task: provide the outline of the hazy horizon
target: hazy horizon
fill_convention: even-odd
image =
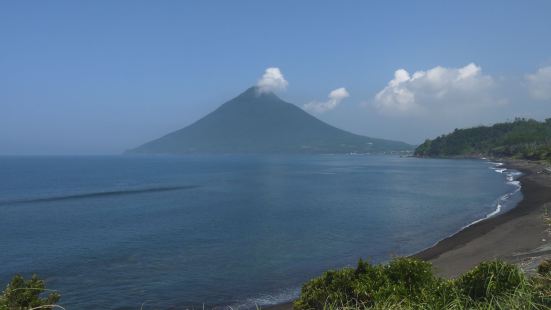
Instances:
[[[285,101],[295,104],[328,124],[358,134],[416,144],[457,128],[486,125],[523,116],[540,120],[551,117],[551,41],[547,39],[551,29],[551,3],[546,1],[521,2],[501,1],[446,3],[427,1],[422,3],[352,2],[297,2],[260,3],[243,1],[186,3],[173,1],[157,3],[127,1],[82,3],[59,1],[54,2],[0,3],[0,34],[3,39],[0,61],[0,155],[48,155],[117,154],[189,125],[254,85],[274,92]]]

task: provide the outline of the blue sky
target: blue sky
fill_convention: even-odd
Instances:
[[[458,127],[488,124],[521,115],[541,119],[551,116],[551,49],[551,2],[545,1],[249,1],[2,1],[0,8],[0,154],[115,154],[189,124],[256,83],[268,67],[278,68],[288,83],[287,88],[276,90],[279,96],[302,107],[330,102],[329,109],[308,109],[314,115],[331,124],[360,134],[417,143]],[[343,87],[349,95],[332,102],[328,94]]]

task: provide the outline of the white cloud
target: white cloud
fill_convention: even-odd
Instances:
[[[533,99],[540,100],[544,100],[551,99],[551,66],[547,66],[539,69],[536,73],[526,75],[526,80],[528,83],[528,90],[530,95]]]
[[[258,91],[261,93],[281,90],[285,90],[287,88],[288,84],[284,77],[279,68],[275,67],[270,67],[265,70],[265,72],[261,78],[257,83]]]
[[[426,114],[440,111],[453,112],[496,104],[502,101],[493,96],[494,80],[491,76],[483,75],[479,66],[472,63],[460,68],[447,68],[438,66],[426,71],[418,71],[411,75],[405,69],[400,69],[395,72],[394,77],[387,86],[376,94],[374,101],[375,107],[380,111],[387,114]]]
[[[303,105],[303,108],[308,111],[318,113],[322,113],[331,110],[335,108],[339,105],[342,100],[350,96],[347,90],[343,86],[330,92],[328,96],[328,100],[321,102],[314,101]]]

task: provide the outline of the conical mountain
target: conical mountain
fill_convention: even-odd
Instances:
[[[210,153],[325,153],[376,152],[410,150],[412,146],[402,142],[371,138],[350,133],[327,124],[312,116],[293,104],[285,102],[273,93],[260,93],[256,87],[251,87],[240,95],[222,105],[217,109],[189,126],[152,141],[128,151],[128,153],[163,154]]]

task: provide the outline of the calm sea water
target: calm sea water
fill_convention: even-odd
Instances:
[[[355,264],[360,256],[375,262],[387,261],[391,256],[410,254],[427,247],[467,225],[496,211],[498,203],[503,213],[521,198],[512,175],[485,161],[402,158],[391,156],[197,156],[175,157],[0,157],[0,280],[5,284],[16,272],[28,276],[34,272],[47,280],[48,287],[62,291],[61,304],[70,309],[129,309],[180,308],[184,306],[240,305],[269,304],[286,301],[297,296],[301,283],[327,269]]]

